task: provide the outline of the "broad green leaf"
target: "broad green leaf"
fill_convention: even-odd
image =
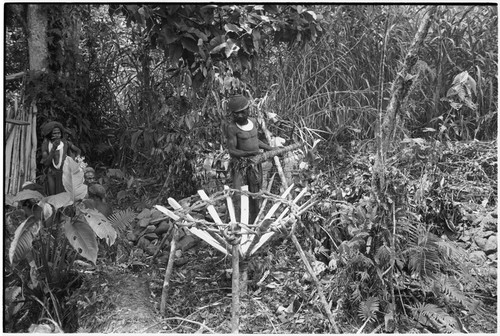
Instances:
[[[52,205],[43,201],[39,202],[38,205],[42,208],[43,220],[47,220],[48,219],[53,215],[54,211],[53,209],[54,209]]]
[[[108,219],[104,215],[98,211],[94,209],[88,209],[83,207],[79,209],[83,214],[83,215],[87,222],[94,231],[97,236],[102,239],[105,239],[109,246],[113,245],[116,240],[117,234],[115,230]]]
[[[167,27],[163,27],[160,34],[164,39],[167,44],[171,44],[175,42],[179,39],[179,36],[169,28]]]
[[[26,189],[28,190],[23,190],[16,194],[12,200],[13,203],[23,201],[29,199],[34,199],[37,201],[39,201],[45,197],[39,192],[35,190],[30,190]]]
[[[177,62],[181,57],[183,52],[183,48],[182,44],[178,43],[176,43],[169,46],[169,55],[171,59],[173,62]]]
[[[9,259],[12,264],[16,264],[26,256],[26,254],[32,250],[32,242],[34,238],[38,233],[41,227],[41,220],[36,220],[34,216],[30,216],[17,228],[14,234],[14,238],[11,244],[9,251]]]
[[[49,196],[41,200],[38,204],[38,205],[44,209],[44,216],[46,213],[46,211],[49,211],[47,205],[52,205],[56,211],[60,208],[73,204],[70,193],[66,191],[58,194]],[[50,213],[49,216],[44,218],[46,218],[50,217]]]
[[[226,43],[227,44],[225,50],[226,57],[229,58],[232,54],[237,52],[239,50],[239,46],[236,44],[234,40],[230,39],[228,39]]]
[[[317,18],[316,13],[310,10],[309,10],[305,12],[311,16],[313,20],[317,20]],[[309,19],[308,21],[310,21]]]
[[[84,173],[79,164],[71,158],[72,157],[67,156],[63,168],[63,176],[62,181],[66,191],[70,194],[70,198],[73,203],[77,201],[85,198],[87,194],[87,185],[84,184]]]
[[[261,49],[260,48],[261,35],[259,30],[254,30],[252,33],[253,39],[253,43],[254,47],[257,52]]]
[[[69,242],[78,253],[83,257],[95,264],[97,259],[98,247],[95,233],[89,224],[79,216],[74,219],[70,218],[71,217],[64,216],[64,230],[67,238]]]
[[[186,49],[194,53],[198,53],[199,51],[199,49],[196,41],[191,38],[183,37],[181,40],[182,46]]]
[[[210,54],[213,54],[218,52],[223,49],[228,45],[226,44],[228,43],[224,42],[210,50]]]
[[[228,23],[224,25],[224,30],[225,28],[226,32],[230,32],[228,31],[239,33],[242,29],[234,24]]]

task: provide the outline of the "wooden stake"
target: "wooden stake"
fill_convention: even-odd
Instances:
[[[168,294],[170,278],[173,270],[174,260],[175,260],[176,242],[178,230],[176,226],[174,225],[172,238],[170,246],[170,252],[164,279],[160,307],[160,311],[161,315],[165,315],[167,296]]]
[[[334,333],[339,334],[341,333],[334,319],[322,289],[321,285],[312,268],[303,250],[294,233],[292,233],[291,238],[294,244],[297,249],[302,260],[305,265],[308,272],[311,276],[316,287],[320,298],[321,303],[330,322],[334,331]]]
[[[239,334],[239,323],[240,303],[239,299],[240,293],[240,282],[239,259],[239,250],[240,244],[235,244],[232,248],[232,319],[231,323],[232,327],[232,333]],[[234,224],[235,226],[238,224]]]

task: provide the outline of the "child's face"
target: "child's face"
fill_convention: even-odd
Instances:
[[[84,175],[85,182],[90,185],[97,182],[95,176],[96,175],[92,172],[86,172]]]

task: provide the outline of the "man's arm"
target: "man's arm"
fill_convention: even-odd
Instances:
[[[52,148],[49,152],[48,147],[48,140],[44,140],[41,147],[42,149],[42,156],[41,163],[46,166],[49,166],[55,155],[55,152],[59,142],[57,139],[53,144]]]
[[[276,148],[269,145],[260,140],[259,141],[259,148],[261,148],[267,151],[270,151],[276,149]]]

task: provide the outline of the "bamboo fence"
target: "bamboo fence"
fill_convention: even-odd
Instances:
[[[4,133],[4,139],[5,143],[4,152],[4,192],[7,194],[16,195],[19,191],[24,183],[28,181],[35,181],[36,177],[36,152],[37,148],[36,119],[37,109],[35,103],[30,106],[25,106],[22,101],[22,95],[14,95],[11,100],[6,102]]]

